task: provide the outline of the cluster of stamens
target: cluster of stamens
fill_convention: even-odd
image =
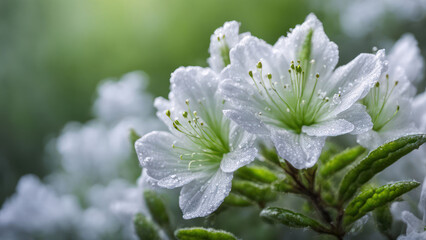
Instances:
[[[380,88],[383,85],[379,83],[381,82],[376,82],[373,88],[370,92],[368,97],[364,99],[364,103],[367,107],[367,109],[372,119],[373,125],[373,130],[378,131],[391,121],[391,120],[395,118],[401,108],[398,104],[395,108],[395,110],[391,116],[385,114],[387,105],[390,98],[395,89],[399,82],[395,81],[392,85],[390,82],[388,73],[386,76],[386,80],[385,84],[386,89],[384,93],[382,93]]]
[[[317,88],[319,78],[319,74],[315,74],[315,81],[311,89],[307,88],[307,84],[309,79],[309,75],[305,73],[299,60],[296,65],[293,60],[288,71],[289,74],[290,84],[279,84],[279,82],[273,79],[272,73],[267,73],[264,79],[262,62],[258,62],[256,66],[259,75],[259,79],[257,79],[252,71],[248,73],[260,95],[266,97],[269,101],[270,108],[269,106],[264,109],[270,112],[272,108],[280,113],[281,121],[283,124],[300,133],[302,125],[309,125],[313,124],[321,111],[325,107],[329,101],[326,93]],[[314,60],[309,63],[314,65]],[[262,115],[262,111],[257,114]],[[282,76],[280,80],[285,79]],[[316,98],[312,97],[317,94]]]
[[[183,161],[188,161],[188,169],[191,169],[191,165],[195,163],[199,163],[197,167],[201,167],[203,162],[216,162],[220,161],[224,153],[230,152],[229,151],[228,147],[214,131],[206,124],[202,122],[196,111],[191,111],[189,100],[185,100],[188,110],[181,113],[183,118],[186,123],[180,122],[178,118],[172,119],[170,110],[166,110],[165,114],[171,121],[174,128],[179,132],[185,135],[190,142],[192,142],[195,147],[183,147],[174,143],[171,147],[180,152],[180,159]]]

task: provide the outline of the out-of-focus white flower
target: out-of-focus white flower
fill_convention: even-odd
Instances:
[[[312,1],[315,5],[322,4],[316,7],[323,7],[329,14],[331,9],[333,9],[339,14],[341,27],[346,34],[352,37],[362,37],[372,32],[389,19],[395,19],[407,21],[416,21],[425,17],[426,15],[426,1],[422,0],[412,0],[408,1],[404,0],[377,0],[373,1],[365,0],[354,0],[350,1],[333,0],[329,1],[322,1],[320,2]]]
[[[367,111],[371,117],[373,124],[373,128],[366,133],[358,135],[357,142],[367,148],[374,149],[381,145],[385,142],[390,141],[409,134],[420,133],[416,127],[414,119],[412,117],[412,110],[413,98],[416,91],[411,82],[416,81],[422,75],[423,67],[423,60],[419,53],[420,51],[417,46],[415,39],[412,35],[404,35],[395,45],[392,49],[390,54],[387,58],[388,64],[388,70],[384,71],[367,96],[361,102],[367,107]]]
[[[423,214],[422,219],[417,218],[415,215],[410,212],[406,211],[405,210],[402,214],[402,219],[407,225],[406,235],[403,235],[399,237],[398,236],[398,240],[422,240],[426,239],[426,178],[425,178],[422,189],[419,203],[418,207],[421,213]]]
[[[69,195],[59,196],[50,188],[42,183],[36,176],[30,175],[26,175],[21,178],[18,184],[16,194],[14,195],[5,202],[0,212],[0,238],[8,236],[13,239],[26,239],[37,236],[47,239],[67,239],[74,234],[76,225],[79,220],[79,215],[81,214],[81,210],[75,198]]]
[[[148,119],[153,113],[152,102],[153,97],[146,92],[147,78],[143,72],[132,72],[123,76],[119,81],[109,80],[102,83],[98,88],[98,97],[95,102],[93,107],[96,117],[102,121],[110,123],[116,123],[124,119],[134,117],[140,119]]]
[[[182,187],[179,200],[180,207],[184,213],[183,217],[186,219],[206,216],[218,208],[230,191],[234,171],[254,160],[257,150],[253,147],[254,137],[240,129],[236,124],[225,118],[222,112],[224,104],[223,98],[217,92],[219,77],[213,70],[196,67],[178,68],[171,76],[171,92],[168,100],[161,98],[156,99],[155,104],[158,110],[157,115],[169,128],[171,132],[152,132],[139,139],[135,145],[141,165],[146,168],[149,176],[158,181],[157,186],[165,188],[173,188]]]
[[[243,37],[251,35],[249,33],[245,33],[239,34],[240,23],[233,21],[229,21],[231,22],[226,22],[223,26],[215,30],[215,32],[211,35],[209,51],[210,55],[208,62],[210,66],[213,70],[217,72],[221,72],[230,62],[229,53],[232,48],[240,42]]]
[[[367,94],[369,90],[381,74],[382,64],[379,58],[371,54],[361,54],[351,62],[344,66],[334,69],[338,61],[338,52],[337,45],[329,40],[325,34],[321,22],[311,13],[302,25],[298,25],[287,37],[281,37],[273,47],[261,40],[254,37],[246,37],[230,51],[231,65],[223,71],[226,79],[220,86],[220,90],[228,104],[224,114],[249,132],[260,135],[264,135],[272,140],[280,156],[287,160],[297,168],[305,168],[313,166],[318,159],[327,136],[335,136],[347,133],[358,134],[366,131],[372,127],[371,120],[364,107],[356,102]]]

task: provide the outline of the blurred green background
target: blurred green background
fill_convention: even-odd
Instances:
[[[57,135],[68,121],[87,121],[92,117],[91,108],[98,82],[109,77],[118,77],[132,70],[144,70],[150,77],[149,90],[156,96],[167,96],[170,73],[179,66],[196,65],[207,66],[209,39],[214,30],[228,20],[236,20],[242,22],[242,31],[248,31],[272,44],[291,27],[302,22],[309,12],[314,12],[324,23],[326,32],[333,41],[337,42],[340,48],[341,63],[347,62],[361,51],[369,52],[373,46],[387,47],[379,44],[395,41],[404,32],[414,32],[423,48],[426,41],[423,31],[424,21],[408,25],[403,22],[391,22],[389,26],[381,28],[360,40],[348,38],[341,32],[337,12],[309,4],[307,0],[292,1],[280,0],[251,1],[243,0],[232,1],[226,0],[124,0],[120,1],[104,0],[0,0],[0,179],[1,183],[0,204],[13,192],[17,181],[22,174],[33,173],[42,177],[49,171],[43,160],[45,146],[49,139]]]

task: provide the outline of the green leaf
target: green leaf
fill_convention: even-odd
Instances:
[[[295,213],[289,210],[276,207],[269,207],[267,208],[262,210],[260,214],[260,216],[264,219],[271,221],[280,223],[290,227],[300,228],[304,228],[309,227],[315,230],[322,229],[324,228],[316,221],[308,217],[298,213]]]
[[[420,135],[413,135],[402,137],[394,141],[386,143],[373,151],[356,166],[346,174],[341,183],[339,191],[339,201],[342,202],[349,200],[361,186],[371,179],[372,177],[386,168],[408,153],[422,145],[426,140],[426,135]]]
[[[244,207],[253,205],[253,202],[249,199],[248,198],[241,195],[237,194],[231,192],[224,200],[224,204],[231,206],[240,207]]]
[[[134,217],[133,224],[134,224],[135,230],[137,235],[140,240],[160,240],[157,227],[148,219],[142,214],[141,213],[137,213]]]
[[[130,129],[130,133],[129,137],[132,144],[134,145],[137,140],[141,138],[141,137],[134,129]]]
[[[175,235],[178,240],[235,240],[237,239],[233,234],[221,230],[217,230],[209,228],[208,229],[204,228],[183,228],[175,231]]]
[[[326,142],[326,143],[323,149],[319,158],[319,162],[323,164],[324,164],[330,160],[333,156],[341,151],[341,150],[338,145],[335,144],[330,142]]]
[[[151,190],[146,190],[148,191],[144,191],[144,198],[147,206],[153,218],[153,220],[163,227],[168,227],[169,225],[169,218],[167,213],[166,208],[162,200],[158,195],[157,193]]]
[[[280,192],[284,192],[295,193],[297,192],[292,185],[289,180],[289,179],[285,178],[287,179],[280,180],[273,183],[273,186],[276,191]]]
[[[272,189],[269,185],[262,184],[258,184],[253,182],[242,180],[234,180],[232,183],[232,191],[236,192],[254,201],[259,202],[267,202],[272,201],[276,199],[277,195]]]
[[[361,146],[357,146],[352,148],[347,149],[340,153],[334,156],[334,157],[321,167],[320,171],[320,175],[323,177],[329,177],[333,175],[335,173],[341,170],[350,164],[357,159],[360,155],[364,153],[366,149]]]
[[[378,188],[374,188],[366,190],[362,192],[350,202],[345,210],[344,224],[347,225],[352,223],[366,214],[371,211],[386,204],[391,202],[398,197],[407,192],[415,188],[421,184],[419,182],[411,181],[402,181],[397,183],[389,184],[385,185]]]
[[[235,176],[243,179],[248,180],[255,181],[263,183],[271,183],[277,180],[277,176],[272,172],[268,169],[264,167],[254,166],[246,166],[241,168],[236,171]]]
[[[268,161],[269,161],[278,165],[280,165],[279,160],[279,158],[275,149],[269,148],[265,145],[264,144],[260,144],[260,156],[263,160]]]
[[[373,211],[373,216],[375,220],[377,226],[380,232],[386,235],[387,234],[388,234],[391,229],[393,221],[392,212],[391,214],[390,208],[390,204],[386,204],[377,208]]]

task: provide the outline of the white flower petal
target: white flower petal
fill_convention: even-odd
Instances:
[[[329,115],[336,115],[348,109],[357,101],[365,96],[373,85],[375,81],[377,81],[381,74],[382,68],[382,63],[379,59],[379,57],[371,54],[361,54],[349,63],[336,69],[325,86],[332,92],[338,92],[338,88],[342,87],[341,101]]]
[[[312,137],[302,133],[300,134],[296,134],[285,130],[279,129],[271,129],[271,138],[276,148],[279,155],[283,158],[289,161],[294,167],[299,169],[312,167],[316,163],[321,152],[323,146],[325,142],[325,137]]]
[[[354,129],[354,125],[350,122],[343,119],[339,119],[335,120],[331,120],[322,122],[309,126],[303,126],[302,129],[303,132],[310,136],[316,136],[320,137],[325,136],[336,136],[345,134],[353,131]]]
[[[220,40],[225,42],[229,49],[232,49],[243,37],[251,35],[248,33],[239,34],[240,23],[233,21],[229,21],[231,22],[226,22],[223,26],[215,30],[215,31],[211,36],[209,49],[210,57],[208,60],[209,65],[214,71],[219,72],[225,67],[224,62],[221,55],[221,49],[224,44],[218,41],[218,37],[223,40]],[[225,38],[223,39],[223,35]]]
[[[226,173],[231,173],[244,166],[252,162],[255,158],[257,154],[257,149],[255,148],[244,148],[236,150],[224,155],[220,165],[222,171]]]
[[[356,103],[351,107],[347,110],[343,112],[338,115],[338,118],[342,118],[350,122],[354,125],[354,130],[350,133],[356,135],[366,132],[372,128],[373,126],[370,115],[366,112],[366,108],[364,105]]]
[[[179,161],[179,157],[172,147],[177,138],[173,135],[167,132],[159,132],[155,131],[146,135],[137,141],[135,145],[139,160],[142,166],[147,169],[147,174],[152,178],[158,181],[158,186],[168,188],[174,188],[182,186],[198,178],[208,176],[209,172],[193,172],[188,169],[188,162]]]
[[[421,193],[419,204],[419,209],[423,214],[423,218],[425,222],[426,220],[426,177],[425,177],[422,188]],[[425,223],[426,225],[426,222]]]
[[[169,96],[170,100],[174,103],[176,110],[187,111],[188,107],[185,100],[189,100],[191,111],[197,111],[199,115],[205,121],[211,117],[221,117],[222,106],[221,99],[216,96],[218,85],[220,81],[218,75],[213,71],[211,69],[198,67],[181,67],[172,73],[171,82],[171,96]],[[174,114],[181,114],[180,112]]]
[[[224,172],[219,169],[215,175],[208,179],[196,180],[184,186],[181,191],[179,199],[179,205],[184,215],[183,216],[184,219],[190,219],[198,217],[203,217],[208,215],[215,211],[220,205],[231,190],[233,174]]]
[[[424,231],[424,226],[422,221],[415,216],[410,212],[406,211],[402,212],[402,219],[407,225],[407,233],[416,232],[418,232],[419,233]]]
[[[323,77],[327,77],[335,67],[339,58],[337,45],[333,42],[331,42],[325,33],[322,24],[315,15],[311,13],[307,17],[304,23],[295,27],[288,35],[287,37],[281,37],[274,46],[274,48],[285,56],[289,62],[300,60],[300,55],[304,40],[311,29],[313,32],[311,43],[311,59],[315,59],[315,63],[312,66],[311,72],[315,74],[317,73]]]
[[[417,84],[423,77],[424,58],[422,58],[418,44],[415,38],[412,34],[405,34],[397,41],[391,50],[388,56],[389,64],[389,69],[395,68],[398,66],[405,70],[408,80],[414,84]]]
[[[174,128],[172,126],[171,121],[165,114],[167,110],[171,110],[170,111],[174,110],[172,105],[170,101],[162,97],[157,97],[154,102],[154,106],[158,109],[157,110],[156,116],[167,126],[168,126],[171,131],[174,131]]]
[[[269,132],[262,122],[254,116],[256,115],[254,114],[246,111],[240,110],[224,110],[223,113],[224,115],[236,123],[245,130],[251,133],[261,135],[268,134]]]

